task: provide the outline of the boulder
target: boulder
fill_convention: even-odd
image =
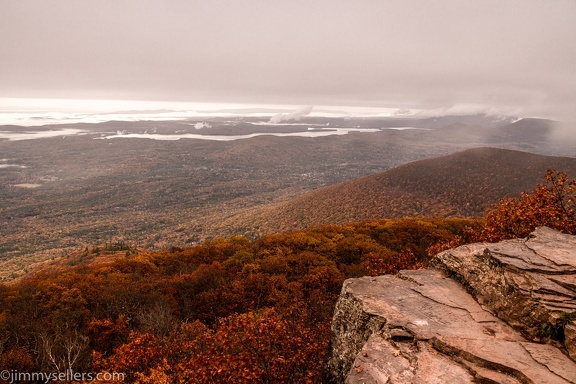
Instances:
[[[365,277],[345,280],[335,311],[332,326],[332,336],[324,373],[324,383],[417,383],[421,384],[450,383],[576,383],[576,363],[569,358],[576,333],[576,327],[571,318],[575,297],[572,290],[576,285],[572,256],[576,248],[575,237],[560,234],[546,228],[540,228],[526,239],[507,241],[495,244],[474,244],[444,252],[434,261],[434,269],[402,272],[394,276]]]
[[[478,301],[529,339],[540,341],[547,339],[554,339],[566,343],[566,347],[572,358],[576,358],[575,328],[572,322],[576,316],[576,236],[564,234],[545,227],[540,227],[525,239],[508,240],[493,244],[479,243],[460,247],[440,253],[434,259],[431,265],[446,271],[448,275],[460,281]]]

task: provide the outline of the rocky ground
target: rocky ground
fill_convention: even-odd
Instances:
[[[434,269],[415,271],[403,271],[396,275],[350,279],[345,282],[333,319],[331,348],[326,366],[325,381],[331,383],[499,383],[576,383],[574,315],[576,308],[576,236],[564,235],[546,228],[539,228],[527,238],[493,244],[479,243],[443,252],[436,257]]]

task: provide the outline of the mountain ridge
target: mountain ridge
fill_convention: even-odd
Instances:
[[[235,226],[240,221],[251,223],[256,232],[258,228],[266,226],[273,231],[283,231],[304,228],[311,225],[336,224],[373,219],[411,216],[416,217],[434,216],[439,217],[461,216],[466,217],[478,217],[483,215],[484,211],[502,198],[518,195],[522,192],[532,190],[543,178],[546,170],[550,168],[565,172],[573,178],[576,174],[576,159],[567,157],[544,156],[521,151],[484,147],[470,149],[443,156],[411,162],[386,171],[314,190],[280,204],[227,219],[226,226]]]

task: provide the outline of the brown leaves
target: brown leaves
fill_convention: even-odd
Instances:
[[[11,350],[0,353],[0,370],[16,370],[22,372],[32,371],[35,366],[34,360],[31,354],[27,349],[23,348],[17,348]]]
[[[218,325],[212,330],[197,322],[183,325],[181,329],[169,339],[159,339],[149,334],[132,333],[130,342],[119,347],[111,357],[105,359],[99,354],[94,355],[94,368],[101,371],[126,373],[128,380],[138,383],[252,383],[257,382],[310,383],[319,382],[322,362],[327,345],[328,324],[308,324],[308,317],[306,311],[297,310],[292,320],[285,318],[272,309],[265,309],[260,311],[230,316],[219,321]]]
[[[196,382],[241,383],[260,382],[307,383],[318,382],[320,378],[321,364],[327,344],[325,337],[328,328],[324,326],[310,328],[305,325],[305,318],[301,316],[295,320],[289,321],[270,308],[261,311],[231,316],[223,320],[213,332],[207,332],[190,344],[190,348],[198,350],[188,361],[177,366],[178,382]],[[205,348],[197,348],[201,344]]]
[[[106,358],[101,353],[93,352],[93,370],[104,372],[120,372],[124,373],[130,382],[141,373],[147,374],[149,370],[155,367],[162,362],[166,354],[166,351],[160,340],[151,334],[132,332],[128,343],[124,344],[117,348],[112,356]]]
[[[370,275],[375,276],[385,274],[392,274],[397,272],[402,269],[415,269],[422,268],[425,266],[419,262],[416,256],[412,251],[396,252],[388,250],[388,252],[376,254],[369,254],[363,264]]]
[[[37,335],[46,329],[59,330],[68,322],[73,335],[89,338],[88,358],[81,361],[94,372],[124,372],[128,383],[238,383],[271,382],[296,383],[319,382],[322,362],[329,338],[329,328],[335,302],[345,278],[368,274],[394,273],[400,269],[419,268],[427,263],[429,250],[468,239],[465,229],[473,221],[458,219],[396,219],[317,227],[304,231],[267,236],[255,242],[242,238],[216,239],[195,247],[179,250],[142,253],[100,265],[87,266],[52,275],[48,274],[0,290],[0,343],[4,329],[8,329],[16,336],[4,340],[4,351],[33,350]]]
[[[549,169],[544,176],[546,183],[540,184],[530,193],[523,192],[520,197],[502,199],[495,208],[487,212],[485,219],[485,227],[482,233],[482,238],[487,241],[499,241],[505,239],[526,236],[538,226],[546,226],[567,233],[576,233],[576,179],[569,181],[565,173]]]
[[[86,332],[90,339],[91,348],[107,355],[111,354],[114,349],[127,341],[129,333],[127,325],[127,320],[125,316],[120,316],[115,322],[110,319],[93,319],[89,324]]]

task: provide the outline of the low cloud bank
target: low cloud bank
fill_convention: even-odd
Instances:
[[[207,128],[211,128],[211,125],[209,123],[203,122],[199,122],[194,125],[194,128],[198,130]]]
[[[272,116],[268,122],[276,124],[283,122],[292,121],[298,121],[303,117],[308,115],[312,112],[313,106],[303,106],[295,111],[288,113],[282,113]]]

